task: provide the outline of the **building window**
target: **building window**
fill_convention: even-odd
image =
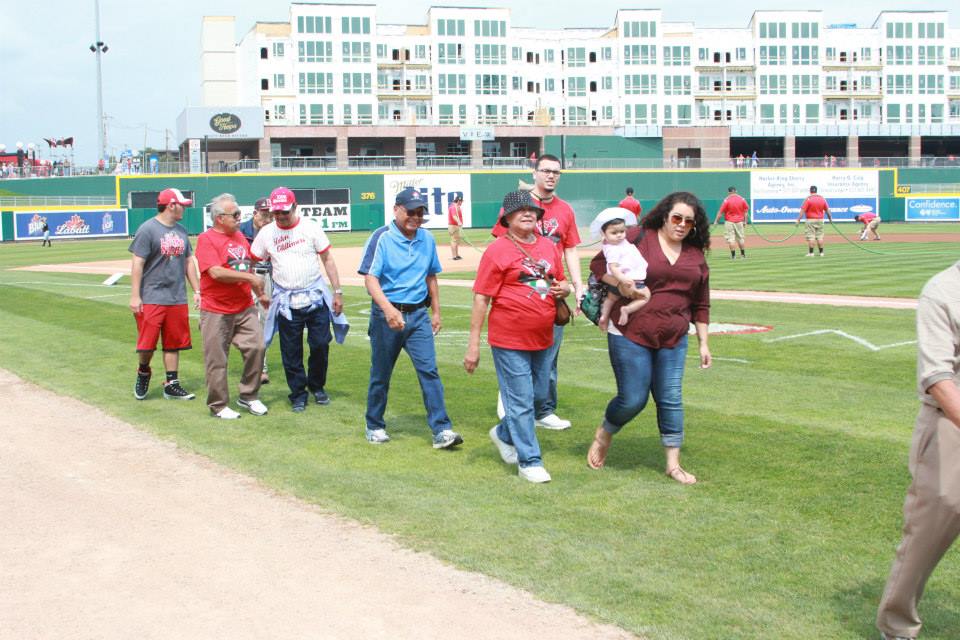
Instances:
[[[512,47],[512,61],[520,61],[522,58],[522,47]]]
[[[462,54],[462,45],[454,43],[438,43],[438,62],[441,64],[466,64]]]
[[[626,45],[624,48],[624,65],[653,65],[657,64],[656,49],[654,45]]]
[[[640,75],[629,75],[624,77],[624,90],[625,94],[636,95],[651,95],[657,93],[657,76],[652,74],[644,74]]]
[[[343,73],[343,92],[349,94],[370,94],[372,90],[371,85],[371,75],[362,73]]]
[[[299,73],[299,94],[328,94],[333,93],[333,77],[332,73]]]
[[[507,65],[506,45],[486,44],[477,44],[475,47],[475,63],[486,65]]]
[[[478,37],[506,37],[506,22],[493,20],[476,20],[474,23],[474,35]]]
[[[760,46],[760,65],[780,66],[787,65],[786,46]]]
[[[260,58],[263,59],[268,59],[268,48],[266,47],[261,47],[260,50]]]
[[[371,60],[371,55],[370,42],[349,42],[345,41],[342,43],[343,57],[343,61],[347,63],[369,63]]]
[[[602,89],[605,91],[609,91],[613,89],[612,82],[613,78],[608,76],[602,77]]]
[[[761,123],[766,124],[774,124],[774,105],[770,104],[761,104],[760,107],[761,119]]]
[[[567,48],[567,66],[572,68],[575,67],[586,67],[585,48]]]
[[[583,77],[572,77],[567,79],[567,95],[573,97],[581,97],[586,95],[586,79]]]
[[[545,92],[555,92],[555,80],[552,78],[545,78]]]
[[[690,95],[691,91],[691,80],[690,76],[670,75],[664,76],[664,95]]]
[[[442,95],[462,95],[466,94],[466,83],[464,74],[439,74],[438,77],[439,88],[438,93]]]
[[[274,74],[273,78],[274,88],[277,89],[285,89],[285,74]]]
[[[269,80],[266,78],[262,78],[261,81],[261,91],[265,91],[269,90]]]
[[[331,17],[313,16],[298,16],[298,33],[332,33],[332,22]]]
[[[652,38],[656,37],[656,21],[631,21],[623,23],[623,27],[624,37],[629,38]]]
[[[663,48],[663,64],[666,66],[689,66],[691,63],[689,46],[671,46]]]
[[[344,34],[370,34],[370,17],[348,17],[344,16],[341,20],[341,32]]]
[[[282,121],[286,120],[286,105],[275,105],[273,115],[275,120]]]
[[[506,75],[478,74],[475,76],[476,92],[477,95],[505,95],[507,91],[507,84]]]
[[[323,41],[298,41],[298,62],[311,62],[326,63],[332,61],[332,43]]]
[[[445,19],[437,20],[437,34],[443,36],[465,36],[465,20]]]

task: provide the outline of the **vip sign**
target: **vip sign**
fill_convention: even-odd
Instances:
[[[384,174],[384,200],[385,204],[384,219],[386,224],[394,220],[393,209],[397,193],[408,187],[413,187],[419,190],[427,205],[427,215],[422,226],[433,229],[445,229],[448,225],[448,209],[458,195],[464,199],[461,206],[462,226],[472,227],[472,219],[470,179],[469,174]]]

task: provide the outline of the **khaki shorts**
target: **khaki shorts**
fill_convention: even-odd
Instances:
[[[807,241],[816,240],[822,240],[824,235],[823,232],[824,224],[822,220],[808,220],[805,225],[805,237]]]
[[[744,233],[744,222],[725,222],[724,229],[724,238],[728,244],[732,244],[735,240],[742,244],[745,238]]]
[[[867,228],[867,229],[875,232],[877,229],[880,223],[880,218],[875,218],[870,222],[868,223]]]
[[[457,225],[448,225],[448,232],[451,238],[455,241],[459,242],[461,238],[461,227]]]

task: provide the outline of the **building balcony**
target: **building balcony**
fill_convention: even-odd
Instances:
[[[822,71],[882,71],[883,65],[877,62],[867,61],[842,62],[840,61],[826,61],[821,65]]]
[[[434,95],[428,90],[395,90],[382,88],[378,88],[377,95],[379,100],[395,100],[400,101],[404,99],[411,100],[432,100]]]
[[[719,72],[723,70],[731,72],[754,72],[757,66],[742,61],[729,63],[701,63],[694,66],[695,71],[703,73]]]
[[[380,69],[429,69],[433,66],[430,62],[418,61],[413,62],[407,61],[394,61],[377,61],[377,68]]]
[[[861,89],[853,90],[832,89],[828,90],[823,90],[822,94],[825,99],[852,99],[875,100],[882,100],[882,93],[878,90],[869,90]]]
[[[724,91],[694,91],[694,97],[697,100],[756,100],[757,94],[755,87],[750,89],[735,89]]]

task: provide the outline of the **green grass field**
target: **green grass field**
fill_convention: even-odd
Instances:
[[[604,471],[588,470],[584,455],[614,386],[602,335],[583,320],[569,328],[561,354],[560,414],[575,423],[569,432],[540,432],[545,464],[555,481],[540,487],[523,482],[501,461],[486,435],[495,420],[496,382],[489,351],[482,351],[480,370],[470,377],[462,370],[470,303],[468,288],[443,288],[444,330],[438,338],[438,356],[450,413],[466,444],[454,451],[433,451],[412,367],[403,355],[395,373],[387,420],[393,442],[376,448],[363,441],[363,421],[369,357],[364,314],[370,303],[361,288],[347,287],[345,305],[354,327],[345,345],[332,347],[328,407],[309,406],[303,415],[289,412],[277,346],[268,353],[274,381],[261,392],[272,413],[226,425],[206,417],[200,344],[181,358],[181,379],[200,396],[194,403],[165,403],[155,388],[147,402],[134,401],[134,324],[127,309],[128,279],[106,289],[100,276],[10,271],[25,264],[126,258],[125,241],[0,246],[0,365],[33,382],[100,407],[107,412],[329,510],[393,533],[405,544],[467,569],[483,572],[652,639],[874,638],[873,617],[899,535],[909,441],[916,412],[914,314],[909,311],[715,301],[712,321],[772,325],[771,333],[712,336],[713,369],[699,371],[691,357],[684,386],[687,433],[683,462],[701,481],[684,488],[664,478],[652,404],[616,438]],[[914,297],[928,277],[957,260],[948,244],[869,243],[883,256],[832,243],[824,260],[803,258],[803,247],[752,244],[749,261],[729,261],[721,239],[711,257],[713,287]],[[921,609],[925,639],[955,639],[960,624],[960,561],[955,552],[946,556],[928,585]],[[875,349],[834,334],[770,341],[828,328],[866,339]],[[334,242],[360,244],[365,236],[353,233]],[[232,359],[231,382],[238,377],[237,358]]]

